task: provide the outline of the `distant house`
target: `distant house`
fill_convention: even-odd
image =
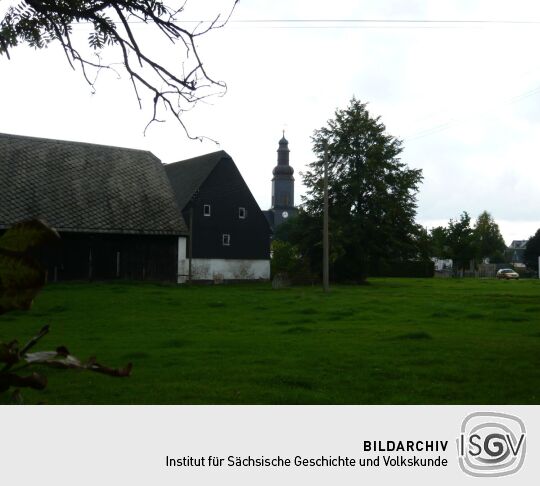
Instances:
[[[270,239],[271,231],[268,223],[231,157],[224,150],[174,163],[165,165],[165,169],[173,189],[177,205],[190,229],[190,236],[187,243],[186,258],[181,264],[180,274],[183,281],[189,274],[189,266],[194,280],[237,280],[270,279]]]
[[[150,152],[100,145],[0,134],[0,232],[18,222],[33,218],[42,218],[61,234],[61,245],[50,254],[45,255],[49,280],[86,279],[144,279],[177,281],[178,262],[186,260],[182,253],[188,230],[176,204],[173,192],[161,162]]]
[[[521,265],[525,265],[524,256],[528,240],[513,240],[509,247],[508,247],[506,252],[507,258],[511,263]]]
[[[434,264],[434,270],[437,271],[452,270],[453,266],[453,260],[451,259],[444,259],[436,257],[432,257],[431,260]]]

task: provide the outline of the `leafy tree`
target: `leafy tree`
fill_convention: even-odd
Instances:
[[[499,262],[504,261],[504,253],[506,246],[498,226],[489,213],[485,211],[477,218],[474,228],[471,228],[471,220],[467,212],[463,212],[458,220],[449,219],[448,227],[441,226],[430,229],[430,248],[431,256],[442,258],[448,258],[454,260],[455,269],[467,269],[472,261],[480,261],[488,257],[491,262]]]
[[[448,232],[447,228],[440,226],[430,229],[430,247],[431,257],[443,258],[449,258],[448,237]]]
[[[289,219],[278,226],[274,234],[274,241],[281,241],[295,248],[295,250],[299,257],[314,273],[319,274],[322,272],[322,215],[312,215],[300,208],[297,215],[293,218]]]
[[[282,241],[294,247],[298,257],[302,262],[304,271],[308,270],[313,274],[318,275],[322,275],[322,214],[311,214],[300,208],[298,214],[294,217],[281,224],[276,230],[274,237],[274,241]],[[340,239],[332,230],[335,228],[330,228],[333,243],[330,247],[329,261],[333,264],[337,259],[344,256],[344,249],[340,244]]]
[[[417,250],[417,258],[420,260],[429,260],[433,253],[433,247],[431,238],[430,234],[427,229],[421,226],[417,226],[417,231],[413,234],[414,244]]]
[[[506,249],[506,245],[500,231],[499,227],[490,214],[486,211],[484,211],[477,218],[473,232],[473,236],[476,247],[476,254],[479,260],[483,260],[487,257],[490,262],[500,262],[504,261],[504,253]]]
[[[200,37],[213,30],[224,26],[239,0],[234,0],[228,16],[222,20],[218,14],[213,21],[194,24],[182,23],[181,15],[184,11],[187,2],[180,2],[174,7],[159,0],[124,0],[120,1],[88,0],[25,0],[9,8],[0,23],[0,55],[10,56],[10,51],[19,44],[26,43],[39,50],[54,41],[61,45],[72,68],[79,66],[87,83],[94,89],[97,76],[102,69],[115,70],[117,66],[121,66],[130,79],[140,107],[142,92],[147,93],[153,104],[153,113],[149,124],[160,119],[159,112],[168,111],[178,120],[190,138],[199,138],[190,135],[181,119],[182,113],[190,106],[212,94],[225,92],[226,84],[210,76],[199,54],[197,43]],[[168,65],[159,54],[152,55],[147,50],[149,32],[133,28],[133,24],[146,24],[152,27],[157,39],[165,42],[165,46],[175,47],[180,53],[173,65]],[[83,24],[91,28],[87,47],[73,31],[74,24]],[[113,62],[103,63],[103,50],[114,51],[117,55]]]
[[[526,248],[524,254],[524,259],[527,266],[528,267],[538,272],[539,271],[538,262],[538,258],[540,255],[540,228],[533,236],[528,239]]]
[[[450,219],[446,232],[447,256],[453,260],[455,269],[466,269],[475,258],[476,250],[473,230],[470,225],[471,219],[467,212],[463,212],[460,216],[459,220]]]
[[[300,252],[297,246],[285,241],[275,239],[272,243],[272,250],[271,269],[272,277],[281,276],[285,277],[289,282],[297,284],[311,283],[313,279],[309,269],[309,263],[308,259],[304,258]]]
[[[334,278],[358,280],[366,274],[368,266],[377,264],[383,260],[397,260],[415,257],[418,252],[414,238],[419,229],[414,222],[416,211],[416,194],[422,179],[421,170],[408,168],[399,158],[403,149],[401,141],[386,133],[386,128],[379,117],[373,117],[367,109],[367,105],[353,97],[346,109],[337,109],[334,118],[328,121],[327,125],[315,131],[312,140],[317,160],[309,164],[308,169],[303,175],[308,194],[304,199],[305,217],[298,222],[305,222],[307,227],[322,218],[324,157],[328,155],[329,185],[330,246],[334,253],[331,257]],[[310,242],[312,248],[320,248],[322,226],[318,226],[318,230],[310,236],[317,240]],[[305,241],[307,231],[301,231]],[[307,248],[300,241],[299,248]]]

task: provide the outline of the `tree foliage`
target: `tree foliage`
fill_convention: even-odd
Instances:
[[[487,258],[491,263],[504,261],[504,253],[506,249],[506,245],[501,233],[498,225],[487,211],[483,211],[477,218],[473,231],[473,235],[476,247],[476,256],[481,261]]]
[[[492,263],[503,262],[506,245],[500,231],[499,227],[488,211],[483,211],[478,217],[473,228],[471,224],[471,218],[467,212],[463,212],[458,219],[450,219],[447,227],[438,226],[430,230],[430,256],[434,257],[452,259],[457,270],[470,268],[471,263],[476,264],[488,259]]]
[[[71,67],[79,66],[87,83],[94,89],[97,76],[102,69],[115,70],[119,64],[129,76],[140,107],[144,91],[151,98],[153,106],[152,117],[149,124],[155,121],[162,121],[160,113],[167,110],[178,120],[190,138],[201,138],[191,136],[181,118],[182,114],[200,100],[216,93],[224,94],[227,84],[211,77],[202,61],[197,45],[198,39],[213,30],[224,26],[238,1],[234,0],[227,17],[222,19],[219,14],[210,22],[202,22],[192,27],[180,21],[187,2],[180,2],[176,8],[159,0],[96,1],[92,0],[26,0],[10,7],[0,23],[0,54],[9,57],[12,49],[22,43],[27,43],[34,48],[41,49],[53,42],[59,42]],[[173,65],[168,65],[159,54],[149,54],[147,36],[141,35],[141,29],[134,29],[134,24],[149,24],[161,39],[177,50],[180,55]],[[91,28],[86,45],[81,45],[80,37],[74,34],[73,26],[77,24]],[[105,49],[117,51],[118,62],[102,63],[102,53]]]
[[[447,257],[452,259],[456,269],[465,269],[469,268],[471,262],[475,259],[476,251],[473,229],[470,227],[471,219],[467,212],[463,212],[457,220],[450,219],[446,233],[446,237]]]
[[[539,270],[538,263],[538,259],[540,256],[540,228],[535,234],[535,235],[530,237],[527,242],[526,248],[524,252],[524,259],[527,266],[531,269],[534,269],[537,273]]]
[[[449,251],[447,239],[447,228],[441,226],[437,226],[439,227],[432,228],[429,233],[430,242],[429,245],[429,257],[445,258],[449,258]]]
[[[4,233],[0,239],[0,314],[13,310],[25,310],[30,307],[34,298],[45,282],[45,273],[42,267],[34,255],[37,249],[53,244],[59,240],[59,234],[39,220],[34,220],[18,224]]]
[[[414,222],[416,211],[416,195],[422,179],[421,170],[409,168],[399,157],[403,149],[401,141],[388,134],[380,118],[370,115],[366,105],[353,97],[346,109],[337,109],[334,118],[328,121],[327,125],[315,131],[312,140],[317,160],[309,164],[308,169],[303,176],[308,195],[304,198],[305,225],[317,226],[322,219],[324,157],[328,156],[329,180],[330,247],[334,277],[356,280],[364,276],[369,266],[383,260],[400,260],[416,257],[418,252],[414,239],[420,228]],[[313,249],[320,247],[321,234],[320,229],[311,237],[318,239],[310,243]]]
[[[276,229],[274,236],[274,241],[279,241],[286,242],[288,246],[293,248],[298,259],[301,262],[302,274],[308,272],[312,275],[321,275],[322,271],[322,215],[310,214],[301,207],[296,216],[287,220]],[[343,250],[338,241],[337,243],[330,246],[330,261],[335,262],[338,257],[342,255]],[[290,272],[288,272],[292,281],[295,281],[294,275]]]
[[[271,269],[272,278],[277,276],[283,278],[287,281],[294,284],[304,284],[311,283],[313,279],[308,264],[308,259],[304,258],[297,246],[283,240],[278,239],[274,239],[271,248],[272,252]]]

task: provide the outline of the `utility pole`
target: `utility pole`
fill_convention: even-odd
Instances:
[[[324,156],[324,169],[323,192],[324,207],[323,210],[323,288],[324,292],[329,292],[330,289],[329,284],[329,235],[328,194],[328,151],[325,149]]]
[[[188,251],[189,249],[188,271],[188,283],[192,283],[192,261],[193,239],[193,206],[191,206],[189,212],[189,246]]]

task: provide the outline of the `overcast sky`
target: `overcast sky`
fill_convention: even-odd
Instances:
[[[270,207],[271,171],[275,165],[277,145],[283,128],[290,143],[291,163],[295,169],[297,205],[303,192],[299,173],[313,158],[310,138],[314,130],[323,126],[337,108],[344,108],[353,95],[368,104],[371,113],[381,117],[391,135],[404,139],[403,159],[409,166],[423,169],[424,179],[419,195],[418,222],[429,227],[444,223],[465,211],[475,218],[485,208],[497,219],[506,241],[529,238],[540,226],[540,55],[540,1],[459,0],[451,1],[396,0],[323,2],[304,0],[281,2],[242,0],[228,26],[200,40],[201,53],[211,76],[227,81],[228,93],[207,106],[201,105],[184,118],[192,133],[217,139],[220,143],[189,141],[175,120],[151,126],[144,137],[143,132],[150,115],[151,101],[146,99],[140,111],[128,79],[105,73],[100,76],[94,96],[78,72],[72,72],[58,47],[39,52],[23,46],[13,51],[11,61],[0,57],[0,132],[149,149],[166,164],[222,148],[232,156],[262,209]],[[185,19],[210,19],[226,4],[225,0],[191,0]],[[334,22],[330,20],[438,20],[525,21],[538,23]],[[148,38],[148,51],[175,60],[182,52],[154,47],[147,26],[136,27]],[[239,20],[324,20],[328,22],[237,22]],[[14,2],[3,0],[0,8]]]

